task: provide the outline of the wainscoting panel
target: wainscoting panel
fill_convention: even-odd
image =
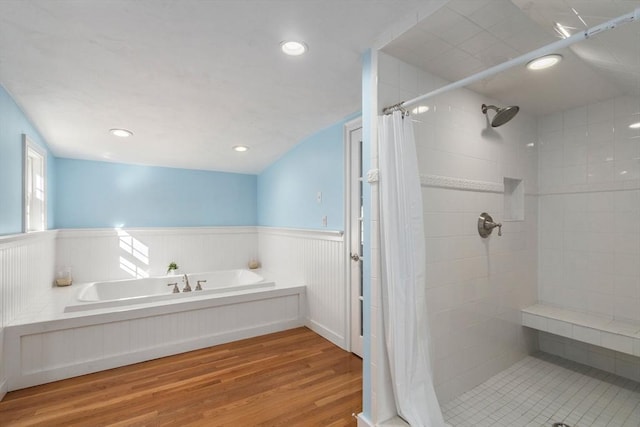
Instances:
[[[54,275],[55,243],[56,231],[50,231],[0,237],[0,400],[6,392],[5,348],[3,343],[5,326],[21,313],[28,305],[30,300],[41,293],[45,292],[53,286]]]
[[[60,230],[57,241],[56,266],[71,266],[75,282],[86,282],[146,277],[166,274],[168,264],[175,261],[179,267],[178,273],[194,273],[225,269],[246,268],[249,261],[257,256],[257,231],[255,227],[196,227],[192,228],[108,229],[86,229]]]
[[[118,229],[71,229],[0,238],[0,309],[0,399],[3,391],[108,368],[242,337],[258,335],[303,324],[342,348],[348,349],[348,298],[343,232],[333,231],[294,230],[257,227],[204,227],[198,228]],[[56,269],[63,266],[71,267],[74,283],[163,275],[169,263],[175,261],[180,267],[178,273],[191,273],[223,269],[246,268],[250,259],[258,259],[263,269],[284,285],[306,285],[306,290],[290,298],[245,304],[238,312],[237,306],[217,307],[215,312],[207,310],[188,315],[163,313],[152,318],[123,319],[120,312],[118,318],[99,324],[47,327],[34,323],[8,326],[11,321],[30,309],[29,302],[39,294],[44,298],[53,285]],[[185,336],[183,325],[188,325],[189,337]],[[11,380],[14,371],[20,374]]]
[[[19,325],[12,325],[5,328],[7,363],[7,384],[10,391],[35,385],[215,345],[302,326],[304,322],[304,287],[258,291],[254,293],[200,300],[156,307],[149,307],[112,313],[94,314],[89,313],[85,316]]]
[[[45,291],[53,286],[54,274],[54,256],[56,231],[19,235],[0,238],[0,292],[2,292],[2,309],[0,313],[0,326],[4,326],[19,314],[28,304],[30,299],[37,293]]]
[[[344,349],[348,349],[347,312],[348,291],[346,287],[344,241],[343,232],[308,230],[296,230],[259,227],[259,250],[262,267],[266,270],[275,274],[277,279],[306,286],[307,310],[307,326],[330,341]]]

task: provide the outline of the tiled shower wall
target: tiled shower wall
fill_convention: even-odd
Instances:
[[[520,325],[520,309],[536,302],[537,238],[537,150],[529,144],[536,142],[536,119],[522,112],[511,122],[498,129],[491,129],[481,111],[481,105],[492,101],[468,90],[456,90],[426,101],[429,111],[413,115],[422,183],[427,255],[427,296],[431,335],[431,351],[435,385],[441,404],[478,384],[525,356],[533,346],[532,336]],[[422,94],[447,83],[381,52],[379,60],[379,106],[389,105]],[[524,220],[504,221],[503,177],[524,180]],[[477,218],[481,212],[488,212],[495,220],[503,223],[503,235],[499,237],[496,230],[488,239],[482,239],[477,232]]]
[[[640,322],[640,129],[631,129],[627,126],[640,120],[640,98],[624,96],[542,117],[539,122],[540,235],[539,298],[541,302],[573,310],[601,315],[623,321]],[[554,335],[539,332],[539,345],[541,350],[632,379],[640,380],[640,358]]]
[[[640,98],[625,96],[542,117],[539,122],[540,232],[539,301],[571,309],[599,314],[622,320],[640,321],[640,129],[630,129],[627,125],[640,121]]]

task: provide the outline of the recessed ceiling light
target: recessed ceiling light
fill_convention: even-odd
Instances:
[[[531,70],[536,70],[534,71],[545,69],[553,66],[557,64],[562,60],[562,56],[558,54],[549,54],[551,55],[546,55],[535,59],[527,63],[527,68]]]
[[[629,128],[634,129],[640,129],[640,122],[636,122],[631,124],[630,123]]]
[[[420,105],[411,110],[411,112],[414,114],[421,114],[429,111],[429,106],[421,105]]]
[[[292,56],[298,56],[304,54],[308,49],[307,45],[303,42],[295,41],[284,41],[280,43],[282,51],[286,54]]]
[[[133,135],[133,132],[129,131],[130,130],[114,128],[109,130],[110,133],[115,136],[125,138]]]
[[[245,152],[249,150],[249,147],[247,146],[241,145],[237,145],[232,147],[234,151],[241,152]]]

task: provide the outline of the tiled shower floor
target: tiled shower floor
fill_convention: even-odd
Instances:
[[[445,419],[453,427],[550,427],[556,422],[562,422],[574,427],[640,427],[640,383],[543,353],[526,358],[491,378],[487,381],[443,406]]]

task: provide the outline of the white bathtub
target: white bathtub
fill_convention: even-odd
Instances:
[[[65,307],[65,312],[75,312],[103,308],[127,306],[138,304],[144,304],[159,301],[169,301],[222,293],[242,291],[250,289],[263,289],[275,287],[275,282],[266,280],[260,275],[252,271],[239,269],[201,273],[187,274],[192,292],[182,292],[185,286],[183,276],[178,275],[114,281],[96,282],[85,285],[79,290],[75,301]],[[176,282],[181,293],[173,293],[174,286],[168,286]],[[197,281],[203,281],[202,290],[196,292]]]
[[[6,387],[9,391],[198,349],[306,325],[305,285],[274,281],[268,272],[233,270],[189,275],[190,286],[195,289],[198,280],[207,280],[202,291],[173,294],[167,284],[177,282],[182,290],[184,286],[180,276],[166,276],[144,279],[94,283],[64,287],[52,287],[46,299],[51,305],[4,327],[5,371],[7,375]]]

